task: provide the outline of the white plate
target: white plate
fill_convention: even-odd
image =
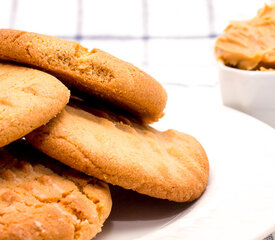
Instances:
[[[185,88],[178,86],[166,86],[168,91],[169,99],[165,117],[154,126],[160,129],[173,128],[193,135],[202,143],[208,155],[210,164],[210,175],[208,187],[200,199],[190,204],[181,204],[155,199],[116,187],[112,188],[114,206],[110,217],[103,227],[103,232],[97,236],[96,240],[165,240],[169,239],[182,240],[200,240],[204,239],[219,240],[247,240],[262,239],[275,230],[275,132],[272,128],[249,116],[222,106],[217,89],[207,88]]]

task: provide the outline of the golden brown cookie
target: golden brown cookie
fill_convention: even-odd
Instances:
[[[27,239],[38,240],[45,239],[80,240],[89,240],[95,236],[101,229],[103,223],[110,213],[112,203],[108,185],[98,180],[75,171],[48,157],[22,142],[15,142],[0,150],[0,240],[18,239],[23,240]]]
[[[56,78],[46,73],[33,69],[0,62],[0,142],[0,147],[4,146],[22,137],[37,128],[46,123],[63,109],[69,100],[70,93],[68,89]]]
[[[0,59],[10,60],[34,66],[49,72],[56,76],[71,87],[79,89],[89,94],[96,95],[137,115],[145,121],[150,122],[156,121],[163,116],[163,112],[167,98],[167,94],[160,84],[153,78],[130,63],[120,60],[109,54],[98,49],[94,49],[90,51],[75,42],[61,39],[54,37],[34,33],[8,29],[2,29],[0,32]]]
[[[89,175],[94,176],[107,182],[151,196],[164,199],[180,202],[191,201],[199,197],[205,189],[208,179],[208,160],[204,150],[197,140],[190,136],[173,130],[162,132],[156,130],[148,126],[115,114],[107,111],[88,106],[83,102],[74,100],[70,105],[65,108],[60,114],[46,125],[26,136],[27,140],[40,150],[50,156],[72,167]]]

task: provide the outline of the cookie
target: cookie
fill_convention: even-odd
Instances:
[[[163,132],[158,131],[145,124],[140,123],[133,119],[129,119],[103,109],[88,106],[82,101],[78,100],[74,100],[55,118],[46,125],[38,129],[25,137],[34,146],[48,155],[80,171],[110,183],[127,189],[131,189],[143,194],[158,198],[166,199],[179,202],[191,201],[199,197],[205,189],[208,179],[208,160],[205,151],[197,140],[188,135],[174,130],[170,130]]]
[[[4,146],[24,136],[36,128],[37,128],[46,123],[63,109],[69,100],[70,93],[68,89],[56,78],[46,73],[33,69],[5,63],[0,63],[0,143],[0,147]]]
[[[75,171],[48,157],[22,142],[16,142],[0,149],[0,239],[4,240],[15,239],[33,239],[31,240],[51,239],[74,240],[74,239],[89,240],[95,236],[101,229],[103,223],[108,216],[110,212],[112,204],[110,193],[107,184],[88,176]]]
[[[163,116],[163,112],[167,99],[167,95],[164,89],[155,79],[131,64],[121,60],[105,52],[98,49],[94,49],[90,51],[75,42],[61,39],[55,37],[34,33],[8,29],[2,29],[0,32],[0,59],[10,60],[30,65],[47,71],[56,76],[71,87],[99,97],[127,110],[133,113],[147,122],[151,122],[156,121]]]

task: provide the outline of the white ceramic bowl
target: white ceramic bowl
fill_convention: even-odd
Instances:
[[[234,108],[250,115],[260,120],[261,120],[275,128],[275,71],[267,71],[263,72],[259,71],[253,71],[241,70],[225,66],[224,64],[218,62],[218,69],[221,92],[224,105]]]

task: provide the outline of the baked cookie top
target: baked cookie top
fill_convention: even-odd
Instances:
[[[81,100],[73,100],[56,118],[50,121],[47,125],[40,128],[26,136],[27,140],[43,152],[52,157],[78,170],[113,184],[145,194],[155,197],[180,202],[191,201],[199,197],[205,189],[208,179],[208,160],[205,151],[197,140],[188,135],[174,130],[170,130],[163,132],[158,131],[144,124],[139,123],[134,119],[123,117],[114,113],[109,112],[105,109],[88,106]]]
[[[0,147],[4,146],[22,137],[38,127],[46,123],[63,109],[69,100],[70,92],[58,79],[46,73],[33,69],[11,64],[0,62],[0,140]]]
[[[94,49],[90,51],[77,43],[72,41],[65,40],[50,36],[34,33],[8,29],[2,29],[0,32],[0,59],[10,60],[30,65],[45,70],[58,77],[63,83],[92,95],[95,95],[129,111],[133,113],[145,121],[150,122],[156,121],[163,116],[163,111],[166,105],[167,95],[164,89],[155,79],[131,64],[121,60],[105,52],[98,49]]]
[[[47,157],[22,141],[13,143],[0,150],[0,239],[6,240],[13,239],[28,240],[26,239],[39,240],[43,239],[82,240],[89,240],[101,231],[101,226],[110,213],[112,203],[108,185],[98,180],[70,169],[54,160]]]

